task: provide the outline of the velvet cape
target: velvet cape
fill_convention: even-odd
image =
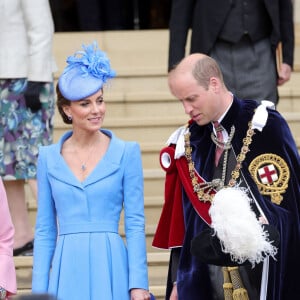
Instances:
[[[280,245],[275,260],[270,258],[269,262],[267,296],[267,300],[280,300],[293,299],[296,295],[300,295],[300,286],[296,279],[300,268],[300,261],[297,256],[300,246],[300,233],[299,202],[300,198],[299,179],[300,173],[299,154],[293,136],[287,123],[280,113],[268,108],[268,120],[262,132],[255,130],[255,134],[241,169],[242,175],[249,186],[251,191],[266,217],[269,223],[277,228],[280,234]],[[180,246],[178,241],[182,238],[173,233],[184,232],[177,274],[177,287],[179,300],[187,299],[192,300],[212,300],[211,284],[207,265],[200,262],[190,254],[191,239],[208,227],[195,211],[182,188],[182,204],[183,212],[180,211],[180,205],[176,205],[177,213],[172,209],[177,194],[165,192],[165,202],[152,246],[165,248],[166,242],[166,235],[169,225],[176,224],[180,227],[181,214],[183,214],[183,228],[172,229],[173,236],[168,236],[168,248]],[[258,155],[272,153],[281,157],[287,163],[290,173],[287,190],[282,194],[283,199],[280,205],[271,202],[270,196],[262,195],[248,170],[249,165]],[[193,160],[198,173],[209,182],[213,175],[215,146],[211,139],[212,125],[199,126],[194,122],[190,126],[191,136],[190,140],[193,151]],[[232,148],[237,156],[240,152],[248,127],[248,123],[251,119],[257,106],[257,102],[250,100],[239,100],[234,98],[233,104],[220,124],[229,132],[233,124],[236,130],[232,143]],[[168,283],[166,299],[167,300],[172,286]],[[165,188],[170,190],[170,181]],[[176,188],[178,191],[178,176],[177,178]],[[167,215],[171,219],[164,219]],[[167,172],[166,183],[169,175]],[[177,244],[172,243],[175,239]]]

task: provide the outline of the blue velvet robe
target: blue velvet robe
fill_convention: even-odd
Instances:
[[[300,294],[300,285],[297,280],[300,269],[300,261],[297,254],[300,248],[300,219],[299,215],[300,193],[299,179],[300,175],[300,164],[298,151],[290,130],[284,118],[275,110],[268,109],[269,114],[266,125],[260,133],[257,129],[243,164],[241,171],[252,192],[270,224],[276,227],[280,234],[280,244],[276,259],[270,258],[267,295],[267,300],[282,300],[293,299]],[[212,300],[212,289],[207,265],[199,262],[190,252],[191,240],[204,229],[209,226],[197,215],[183,189],[183,208],[185,228],[185,235],[180,256],[177,274],[177,285],[179,300]],[[249,165],[257,156],[268,153],[278,154],[287,163],[290,173],[287,191],[282,194],[283,199],[280,205],[271,202],[270,197],[261,194],[248,169]],[[190,126],[191,136],[190,140],[193,151],[193,160],[198,173],[207,181],[211,181],[214,169],[215,144],[211,140],[212,125],[199,126],[194,122]],[[255,101],[249,100],[241,101],[235,98],[230,109],[221,123],[228,133],[233,124],[236,130],[232,143],[232,147],[235,153],[239,155],[248,127],[248,123],[252,118],[257,105]],[[170,291],[167,291],[167,298]]]

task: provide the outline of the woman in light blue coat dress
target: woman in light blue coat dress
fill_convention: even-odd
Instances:
[[[126,142],[116,137],[110,130],[101,129],[106,109],[103,97],[103,85],[115,75],[105,54],[94,44],[83,46],[83,50],[67,58],[68,65],[59,79],[57,90],[57,105],[64,122],[72,125],[73,130],[64,134],[58,143],[40,148],[38,163],[38,209],[36,222],[32,290],[36,293],[51,293],[60,300],[149,300],[145,234],[143,190],[143,177],[140,146],[135,142]],[[119,234],[120,214],[124,208],[125,242]]]

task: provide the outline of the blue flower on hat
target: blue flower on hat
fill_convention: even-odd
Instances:
[[[89,45],[82,45],[83,50],[75,52],[75,54],[68,57],[66,61],[68,64],[59,79],[59,89],[64,97],[72,101],[80,100],[93,94],[102,88],[103,84],[107,82],[110,79],[116,76],[116,72],[111,69],[109,60],[105,52],[101,51],[95,41]]]
[[[116,74],[114,70],[112,70],[110,66],[110,62],[105,52],[101,51],[98,47],[97,43],[95,41],[89,45],[82,45],[83,51],[77,51],[74,55],[67,58],[67,63],[70,65],[66,69],[75,67],[79,66],[82,72],[82,76],[85,77],[89,75],[99,78],[105,83],[109,79],[115,77]]]

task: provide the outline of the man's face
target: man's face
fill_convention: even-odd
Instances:
[[[186,114],[187,114],[199,125],[203,125],[207,124],[212,121],[216,121],[221,115],[220,111],[222,108],[221,101],[221,97],[218,97],[218,93],[215,91],[219,88],[215,85],[219,82],[211,79],[210,83],[207,89],[199,85],[191,73],[185,73],[175,74],[177,73],[169,75],[169,85],[171,93],[182,103]]]

